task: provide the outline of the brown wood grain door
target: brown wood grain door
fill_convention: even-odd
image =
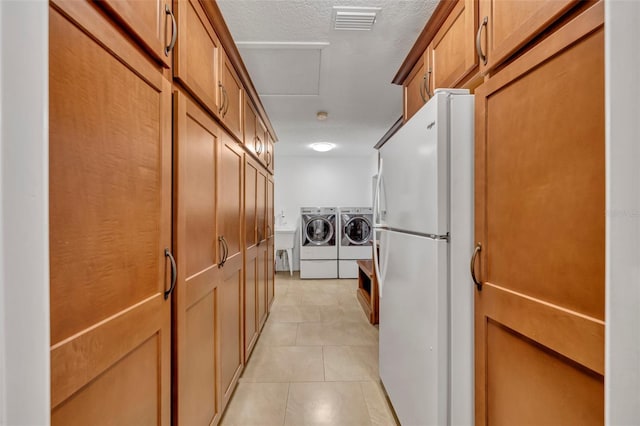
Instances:
[[[267,181],[267,209],[266,207],[267,216],[266,220],[267,224],[267,253],[266,258],[267,302],[267,313],[270,309],[274,298],[274,274],[275,272],[274,257],[274,182],[273,177],[269,174]]]
[[[231,62],[225,52],[221,51],[222,66],[220,70],[221,81],[219,87],[223,100],[219,111],[219,115],[229,131],[233,135],[240,140],[243,140],[243,91],[243,86]]]
[[[223,262],[220,266],[221,280],[219,289],[220,305],[220,347],[222,407],[224,408],[230,398],[243,367],[243,289],[244,285],[243,276],[242,224],[244,220],[243,211],[243,174],[244,154],[241,146],[227,132],[221,131],[217,187],[218,199],[218,236],[225,250]]]
[[[455,87],[477,67],[477,57],[474,43],[477,18],[477,0],[459,0],[458,1],[446,20],[436,34],[428,50],[431,72],[431,94],[435,88],[446,88]]]
[[[243,141],[246,148],[249,152],[255,154],[257,133],[256,118],[256,114],[249,98],[250,97],[245,97],[244,118],[244,137]]]
[[[475,300],[476,425],[604,424],[604,414],[605,186],[604,116],[604,51],[603,6],[601,1],[580,15],[490,79],[476,91],[476,211],[475,238],[482,247],[476,269],[483,284]]]
[[[498,66],[513,53],[537,35],[553,21],[576,4],[579,0],[537,0],[515,1],[493,0],[479,0],[479,17],[478,28],[480,32],[482,51],[486,56],[486,61],[480,60],[480,72],[486,73]]]
[[[176,90],[174,98],[175,141],[174,145],[175,233],[178,279],[174,303],[174,353],[175,421],[179,425],[200,424],[210,424],[217,421],[221,412],[219,350],[220,282],[219,261],[222,255],[217,238],[216,221],[217,214],[216,189],[217,153],[220,129],[214,119],[183,93]]]
[[[258,171],[257,166],[254,161],[249,159],[249,156],[245,156],[244,198],[245,206],[245,266],[244,289],[244,358],[246,363],[250,355],[258,336],[257,313],[257,294],[258,264],[257,254],[258,250],[257,245],[257,220],[256,207],[257,187],[256,189]]]
[[[211,114],[218,114],[222,105],[222,98],[219,88],[220,73],[223,51],[219,40],[202,6],[198,0],[180,0],[175,2],[174,12],[178,23],[178,35],[174,51],[174,62],[173,73],[175,78],[182,83],[189,93],[201,102]]]
[[[258,255],[257,304],[257,315],[259,327],[263,325],[266,319],[267,309],[267,294],[266,267],[267,248],[266,244],[267,240],[267,220],[266,216],[267,210],[267,175],[264,169],[260,167],[257,178],[257,212],[258,222],[257,220],[259,240]]]
[[[162,77],[162,67],[148,58],[110,22],[101,9],[89,2],[55,1],[49,7],[49,145],[51,376],[51,424],[56,425],[105,425],[110,424],[169,425],[171,421],[171,299],[165,300],[164,294],[170,285],[171,267],[164,250],[171,248],[171,83]]]
[[[135,34],[149,52],[166,67],[171,67],[172,50],[173,26],[175,21],[170,0],[101,0],[97,2],[112,14],[130,30]]]
[[[427,82],[427,77],[424,58],[421,57],[412,70],[403,85],[404,99],[404,121],[407,121],[425,104],[429,97],[427,91],[425,90]]]

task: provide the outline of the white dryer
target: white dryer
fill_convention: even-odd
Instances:
[[[339,278],[357,278],[358,274],[357,259],[372,259],[373,211],[371,207],[359,207],[355,208],[339,208],[340,228],[340,233],[338,254],[339,262]]]
[[[300,278],[338,278],[338,255],[337,208],[302,207],[301,211]]]

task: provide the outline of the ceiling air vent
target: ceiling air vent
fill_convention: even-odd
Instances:
[[[371,30],[374,23],[375,23],[378,12],[382,9],[378,8],[352,7],[334,7],[334,30]]]

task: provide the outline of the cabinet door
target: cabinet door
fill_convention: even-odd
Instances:
[[[256,118],[256,114],[250,101],[248,96],[245,99],[245,105],[243,113],[244,115],[244,145],[248,152],[255,154],[257,133]]]
[[[175,141],[174,145],[175,233],[178,275],[174,304],[175,347],[174,351],[176,363],[174,370],[176,393],[174,416],[179,424],[210,424],[218,419],[220,413],[219,374],[218,362],[219,354],[219,331],[216,327],[220,316],[220,278],[218,264],[222,254],[216,232],[216,174],[217,168],[216,153],[220,130],[212,117],[181,93],[177,91],[174,98]]]
[[[243,141],[243,117],[242,113],[243,103],[243,86],[229,58],[223,53],[222,69],[220,70],[221,78],[219,85],[220,96],[222,97],[222,104],[218,112],[223,122],[231,133],[239,140]]]
[[[266,206],[266,232],[267,238],[274,237],[274,182],[272,176],[268,176],[267,181]]]
[[[257,309],[257,283],[258,277],[257,216],[256,212],[257,204],[257,184],[258,166],[245,155],[244,195],[245,233],[245,264],[244,287],[244,358],[246,363],[250,355],[258,336]]]
[[[403,86],[404,96],[404,122],[408,121],[426,102],[429,98],[430,94],[428,90],[428,76],[425,65],[424,57],[418,61],[409,75]]]
[[[260,168],[258,171],[257,180],[257,198],[256,209],[257,223],[258,243],[264,242],[267,237],[266,206],[267,208],[267,183],[267,175],[264,169]]]
[[[165,300],[164,293],[170,287],[171,266],[164,249],[171,249],[171,83],[163,78],[161,66],[154,64],[114,26],[92,2],[53,1],[49,9],[49,178],[50,266],[51,425],[147,424],[166,425],[171,424],[171,298]]]
[[[266,267],[267,283],[267,310],[270,311],[273,303],[275,293],[274,289],[275,273],[275,261],[274,256],[275,252],[274,243],[274,237],[270,237],[267,242],[267,263]]]
[[[474,38],[477,18],[477,0],[459,0],[442,26],[435,35],[429,50],[431,68],[430,83],[430,92],[437,88],[446,88],[455,87],[477,67],[477,56],[475,50]]]
[[[476,424],[604,424],[605,215],[604,68],[603,2],[600,2],[563,27],[490,79],[476,90],[475,237],[481,246],[480,259],[476,266],[483,289],[475,292]]]
[[[143,45],[150,53],[166,67],[171,67],[171,49],[173,48],[172,39],[177,37],[177,24],[171,6],[171,0],[148,0],[144,1],[134,0],[103,0],[97,3],[102,6],[115,16]]]
[[[265,125],[263,121],[258,116],[257,123],[257,131],[256,146],[255,153],[262,165],[266,165],[268,137],[268,133]]]
[[[218,236],[220,244],[224,252],[222,262],[219,266],[222,274],[219,292],[220,302],[220,335],[221,391],[223,395],[223,410],[226,405],[233,391],[243,367],[243,303],[242,299],[244,283],[242,273],[243,266],[242,247],[242,219],[243,171],[244,155],[241,147],[227,132],[221,131],[217,186],[218,192]]]
[[[543,30],[552,22],[574,5],[579,0],[556,0],[552,1],[544,0],[512,1],[494,0],[480,0],[479,23],[477,34],[480,38],[482,48],[477,52],[479,56],[480,72],[485,73],[495,68],[511,55]]]
[[[175,47],[174,75],[194,97],[202,103],[210,113],[218,115],[221,105],[218,86],[220,77],[222,47],[203,9],[198,0],[181,0],[176,2],[176,18],[178,22],[179,34]]]
[[[259,327],[261,328],[265,323],[267,316],[267,287],[268,283],[267,278],[267,271],[266,264],[268,256],[268,245],[266,241],[258,247],[258,269],[257,292],[257,312]]]
[[[269,172],[273,175],[274,169],[274,143],[273,139],[267,131],[266,135],[267,143],[266,148],[265,163]]]

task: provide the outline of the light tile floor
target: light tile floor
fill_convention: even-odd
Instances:
[[[221,422],[223,426],[329,425],[333,426],[356,425],[395,426],[396,424],[380,385],[378,375],[378,328],[369,324],[356,298],[357,280],[300,280],[296,273],[293,277],[281,272],[276,275],[274,304],[270,315]]]

